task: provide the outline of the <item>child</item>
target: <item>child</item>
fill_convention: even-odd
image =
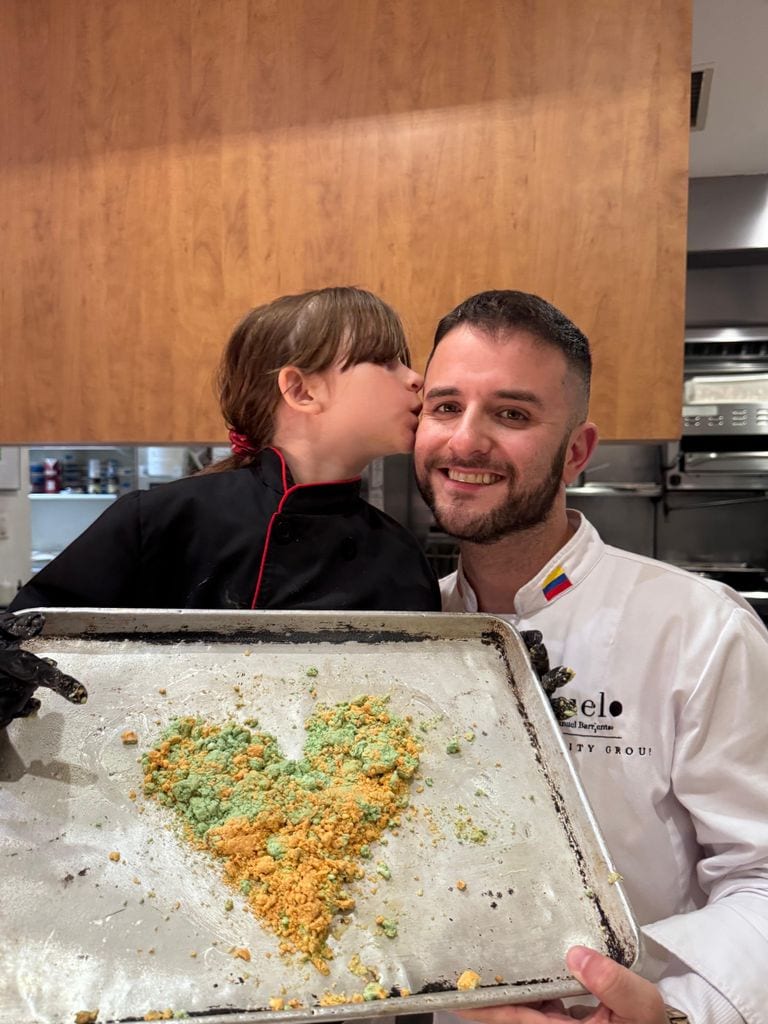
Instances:
[[[279,299],[251,311],[231,334],[219,371],[221,408],[229,427],[233,456],[194,476],[119,498],[98,520],[20,590],[9,608],[67,606],[150,608],[440,610],[438,585],[416,540],[395,521],[360,498],[360,473],[372,458],[412,450],[421,403],[418,394],[424,379],[412,369],[401,323],[392,309],[369,292],[353,288],[327,288]]]

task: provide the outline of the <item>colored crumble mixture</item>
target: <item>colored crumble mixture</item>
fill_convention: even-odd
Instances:
[[[192,717],[177,718],[163,733],[158,743],[143,756],[144,794],[180,813],[188,840],[222,860],[226,880],[244,896],[254,914],[280,939],[281,954],[301,954],[323,973],[328,973],[327,960],[333,956],[327,942],[335,916],[353,911],[355,903],[346,886],[365,875],[359,862],[387,829],[399,824],[400,814],[409,805],[409,790],[422,748],[406,721],[389,711],[389,697],[363,696],[333,706],[320,704],[307,722],[303,758],[294,761],[284,758],[274,737],[257,729],[257,722],[214,724]]]

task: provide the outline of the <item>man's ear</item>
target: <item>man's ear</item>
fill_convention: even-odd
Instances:
[[[294,365],[282,367],[278,374],[278,387],[283,399],[291,409],[298,412],[316,414],[323,411],[327,405],[328,397],[328,389],[323,374],[307,374]]]
[[[572,484],[585,469],[593,453],[598,441],[598,430],[594,423],[587,421],[574,428],[571,434],[562,475],[563,481],[566,485]]]

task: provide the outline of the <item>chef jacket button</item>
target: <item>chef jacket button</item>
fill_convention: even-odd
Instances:
[[[287,544],[294,540],[294,536],[289,524],[282,520],[278,520],[274,525],[272,535],[277,544]]]
[[[357,544],[351,537],[347,537],[341,542],[339,553],[341,558],[351,561],[355,559],[357,555]]]

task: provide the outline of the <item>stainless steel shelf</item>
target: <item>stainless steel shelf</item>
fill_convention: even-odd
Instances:
[[[566,494],[582,497],[632,497],[647,498],[660,497],[662,493],[661,485],[654,484],[629,483],[590,483],[580,486],[571,486],[566,488]]]

